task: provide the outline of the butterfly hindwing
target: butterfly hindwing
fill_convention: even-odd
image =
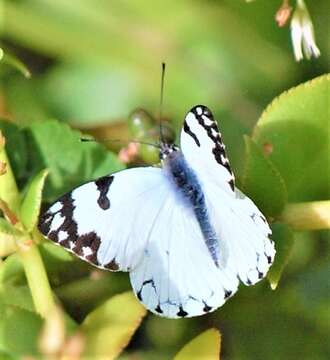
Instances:
[[[222,189],[209,182],[206,192],[206,196],[211,219],[217,233],[220,244],[220,252],[225,248],[228,255],[226,260],[225,267],[229,266],[237,275],[238,278],[246,285],[251,285],[256,283],[265,277],[274,259],[275,253],[274,243],[270,238],[271,234],[271,230],[265,218],[252,201],[237,189],[235,189],[235,197],[231,196]],[[222,199],[217,201],[214,199]]]
[[[158,315],[170,318],[175,318],[197,316],[213,311],[219,307],[231,296],[237,291],[238,279],[234,268],[221,269],[216,266],[208,250],[202,233],[192,208],[187,206],[174,191],[170,191],[160,213],[151,231],[150,238],[141,262],[130,274],[131,283],[135,293],[140,301],[151,311]]]

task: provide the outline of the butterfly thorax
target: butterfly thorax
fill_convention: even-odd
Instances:
[[[163,167],[171,182],[175,186],[186,202],[193,210],[198,222],[206,244],[214,262],[218,267],[219,263],[219,245],[216,233],[210,221],[204,194],[202,187],[195,172],[191,169],[186,161],[182,152],[176,147],[169,147],[163,157]]]
[[[165,142],[161,142],[160,145],[160,151],[159,156],[161,161],[164,162],[167,157],[171,154],[175,152],[179,152],[181,150],[174,144],[170,144]]]
[[[190,204],[194,207],[199,207],[204,205],[205,203],[204,195],[199,181],[194,171],[190,168],[185,159],[180,149],[176,148],[172,148],[168,153],[163,155],[163,166],[166,173],[170,179],[172,183],[176,186],[179,191],[185,198],[189,200]]]

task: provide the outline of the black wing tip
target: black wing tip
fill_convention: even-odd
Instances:
[[[50,232],[51,222],[50,216],[51,216],[48,211],[48,210],[43,213],[39,215],[38,221],[37,223],[37,227],[40,233],[45,236]]]
[[[212,119],[213,119],[213,115],[211,111],[207,106],[200,104],[190,108],[192,109],[188,112],[192,112],[195,116],[200,116],[204,115]]]

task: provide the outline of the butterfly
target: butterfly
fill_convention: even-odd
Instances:
[[[270,239],[271,231],[266,219],[253,202],[235,187],[235,181],[218,127],[211,112],[206,106],[197,105],[186,114],[181,135],[181,150],[176,145],[160,142],[160,156],[162,167],[142,167],[126,169],[87,183],[62,196],[39,219],[39,230],[48,238],[84,260],[101,269],[128,272],[134,293],[141,303],[154,314],[169,318],[177,318],[197,316],[211,312],[223,305],[237,290],[240,282],[246,285],[252,285],[264,278],[274,259],[275,253],[274,242]]]

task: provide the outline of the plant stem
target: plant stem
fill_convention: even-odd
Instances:
[[[44,265],[43,263],[37,246],[32,235],[27,232],[23,239],[17,239],[18,250],[24,269],[33,300],[36,310],[41,316],[46,317],[54,304],[54,300]],[[5,140],[0,131],[0,160],[6,164],[6,174],[0,175],[0,198],[6,202],[11,210],[18,215],[20,206],[20,195],[16,183],[5,149]]]
[[[27,280],[31,293],[36,310],[41,316],[45,317],[48,315],[54,304],[54,300],[45,269],[40,254],[39,250],[36,244],[32,240],[31,243],[27,245],[25,244],[20,244],[19,248],[19,252],[24,268]]]
[[[296,203],[288,204],[285,208],[279,219],[280,221],[289,225],[296,230],[315,230],[330,229],[330,199],[325,201],[321,201],[300,203]]]
[[[5,150],[5,139],[0,130],[0,162],[4,164],[5,168],[5,173],[0,176],[0,199],[4,200],[9,206],[12,211],[17,215],[20,203],[20,199],[18,190],[14,176]]]

